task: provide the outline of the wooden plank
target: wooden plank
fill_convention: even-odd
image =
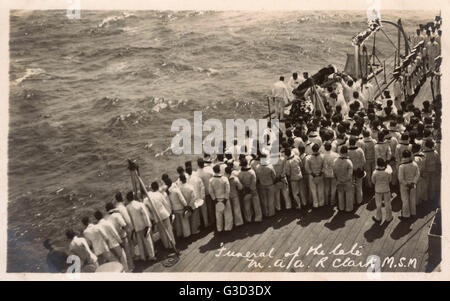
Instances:
[[[253,243],[249,251],[255,252],[257,254],[261,254],[263,251],[265,255],[269,254],[271,247],[270,247],[275,237],[274,233],[276,232],[272,224],[271,227],[266,230],[267,231],[263,233],[262,237]],[[256,272],[264,271],[268,267],[263,264],[263,269],[255,266],[250,268],[248,266],[249,262],[240,261],[234,268],[233,271],[240,271],[249,272],[258,271]],[[259,258],[255,260],[261,264],[263,263],[259,260],[263,258]],[[275,219],[276,218],[272,218],[272,223]],[[242,251],[247,251],[246,249]]]
[[[380,257],[381,263],[383,263],[384,259],[388,256],[389,256],[396,242],[391,236],[392,233],[395,228],[398,227],[399,222],[398,215],[399,217],[401,211],[394,211],[393,209],[393,220],[389,225],[389,226],[386,230],[384,241],[377,255]],[[398,196],[392,201],[393,207],[394,210],[397,207],[399,202],[401,203],[400,196],[396,195]],[[385,271],[385,270],[382,266],[381,271]],[[401,204],[400,207],[401,209]]]
[[[202,240],[196,252],[192,254],[193,258],[190,259],[188,263],[182,266],[184,272],[191,272],[196,271],[198,266],[208,255],[208,253],[212,252],[216,249],[209,250],[205,250],[206,246],[210,243],[212,244],[213,243],[218,247],[220,243],[217,243],[219,238],[218,237],[215,232],[211,232],[211,234],[206,238]]]
[[[385,258],[393,256],[398,260],[398,252],[401,252],[404,247],[403,245],[417,229],[419,229],[423,224],[419,219],[415,221],[403,222],[399,222],[398,217],[401,213],[400,211],[395,218],[395,226],[394,230],[390,232],[389,238],[386,243],[381,252],[380,257],[384,260]],[[395,268],[391,268],[391,267],[387,265],[381,269],[384,271],[395,271]],[[421,214],[419,210],[417,214]],[[407,233],[401,233],[407,231]],[[424,210],[430,210],[429,209]]]
[[[366,263],[370,255],[374,255],[379,256],[379,253],[383,246],[387,237],[388,237],[387,233],[389,233],[388,229],[392,229],[394,220],[391,223],[387,224],[383,221],[381,225],[376,223],[372,220],[372,216],[374,216],[374,213],[368,209],[369,203],[364,208],[368,215],[364,217],[366,221],[362,227],[360,232],[357,237],[355,241],[363,247],[361,251],[363,254],[359,260],[366,259]],[[363,268],[359,267],[353,267],[348,270],[351,272],[362,272]],[[391,195],[391,203],[397,196],[394,192]],[[375,202],[374,196],[370,202]],[[371,206],[376,203],[370,203]],[[367,271],[366,267],[363,271]],[[377,209],[375,207],[374,211]]]
[[[304,252],[305,245],[299,243],[303,240],[305,235],[312,231],[313,227],[317,227],[317,224],[310,225],[312,224],[310,223],[302,228],[301,224],[305,220],[301,218],[308,216],[310,218],[314,218],[316,212],[306,212],[306,208],[301,211],[294,209],[292,209],[301,214],[300,220],[292,222],[291,230],[286,232],[282,235],[278,236],[275,246],[277,251],[276,258],[273,259],[267,258],[261,261],[263,265],[271,265],[270,269],[274,271],[283,272],[287,272],[288,266],[287,268],[290,257],[286,257],[283,255],[287,252],[291,253],[297,250],[298,247],[301,247],[301,252]],[[286,268],[280,267],[276,267],[272,265],[279,259],[283,261],[286,264]],[[294,271],[293,267],[289,267],[289,271]],[[271,242],[266,242],[269,244]]]
[[[367,203],[362,203],[364,204],[360,205],[356,211],[356,215],[359,215],[359,217],[349,230],[343,230],[342,235],[344,236],[343,240],[338,239],[335,243],[341,243],[340,249],[346,251],[350,250],[357,240],[359,235],[365,227],[371,223],[369,222],[373,222],[370,217],[370,211],[367,210]],[[350,267],[339,267],[337,270],[340,272],[344,272],[350,270]],[[364,248],[356,248],[363,253],[364,253]],[[346,257],[353,257],[351,256],[344,256],[340,259],[344,261]],[[364,247],[366,245],[361,245]]]
[[[418,243],[422,233],[423,232],[427,233],[428,229],[427,224],[428,226],[431,222],[433,214],[432,212],[426,215],[422,218],[418,219],[415,223],[418,227],[418,228],[414,230],[414,234],[413,232],[408,239],[407,243],[401,250],[398,254],[398,258],[404,257],[408,261],[414,256],[416,256],[415,252]],[[408,268],[410,269],[402,269],[405,271],[410,271],[415,269]],[[419,263],[420,258],[414,257]],[[424,255],[422,254],[419,256],[421,257]]]
[[[151,272],[158,271],[158,272],[167,270],[166,269],[166,267],[162,266],[161,263],[162,263],[165,256],[162,256],[161,260],[158,261],[144,268],[144,272]],[[177,249],[179,246],[180,245],[185,244],[185,246],[184,248],[182,247],[177,250],[179,250],[181,254],[181,256],[179,257],[183,258],[184,253],[187,252],[191,252],[192,250],[193,249],[189,248],[188,247],[184,242],[179,240],[178,242],[177,240]],[[158,253],[158,251],[161,252],[165,253],[164,254],[164,255],[169,254],[164,250],[158,249],[160,250],[157,250],[157,258],[159,258]],[[163,247],[161,246],[160,246],[161,248]],[[186,250],[188,251],[183,251]]]
[[[396,270],[397,262],[399,258],[398,256],[401,249],[405,247],[408,240],[412,235],[418,227],[414,227],[414,222],[410,221],[402,222],[397,223],[395,228],[389,237],[395,242],[389,246],[392,248],[386,248],[385,252],[382,252],[384,256],[380,256],[380,258],[394,257],[394,264],[392,267],[386,264],[382,269],[382,271],[387,271],[392,272]]]
[[[373,241],[368,242],[363,233],[369,232],[368,226],[371,222],[372,211],[367,210],[367,203],[357,209],[358,218],[341,228],[331,230],[324,225],[336,218],[336,211],[329,218],[320,217],[319,211],[303,213],[302,221],[308,224],[304,227],[300,227],[296,215],[298,211],[292,212],[285,211],[277,214],[273,219],[264,219],[263,231],[260,224],[247,224],[233,231],[239,230],[241,234],[227,241],[224,246],[228,249],[238,252],[251,251],[256,252],[269,251],[272,246],[277,251],[274,258],[279,258],[278,253],[283,254],[287,251],[292,252],[300,245],[304,248],[299,259],[303,259],[305,265],[313,263],[318,256],[305,255],[311,245],[317,245],[323,241],[324,250],[328,250],[327,246],[333,246],[335,241],[344,238],[342,248],[348,249],[356,242],[366,241],[369,251],[377,255],[394,251],[406,241],[412,234],[406,235],[400,239],[395,240],[390,237],[391,229],[399,226],[398,220],[391,222],[386,229],[382,237],[378,237]],[[153,272],[160,271],[164,272],[181,271],[244,271],[248,272],[255,271],[261,271],[261,269],[247,269],[248,263],[244,258],[214,258],[218,248],[213,247],[209,250],[201,252],[201,247],[216,239],[212,233],[209,233],[194,242],[187,242],[179,262],[171,268],[165,268],[159,263],[154,264],[146,270]],[[405,254],[419,254],[418,266],[425,262],[426,239],[427,229],[420,229],[420,237],[416,237],[405,245],[408,251],[402,249],[398,255],[405,256]],[[265,267],[263,271],[286,271],[281,268],[267,267],[266,263],[273,259],[266,257],[261,262]],[[288,220],[287,224],[280,228],[274,227],[282,219]],[[418,230],[420,226],[417,221],[412,226],[414,231]],[[313,271],[318,269],[312,267],[301,271]],[[352,271],[361,271],[361,268],[348,268]],[[423,221],[431,215],[430,213],[418,221]],[[334,270],[330,268],[326,271],[342,271],[342,268]],[[394,216],[399,214],[394,212]]]
[[[355,244],[357,244],[355,251],[358,250],[362,255],[357,257],[352,255],[344,256],[343,255],[342,260],[349,258],[357,262],[361,262],[365,263],[368,255],[368,250],[367,250],[370,245],[365,240],[363,234],[365,229],[367,229],[373,222],[371,218],[371,213],[366,208],[366,206],[362,206],[359,218],[355,228],[353,228],[350,235],[349,234],[342,244],[341,249],[347,252],[352,249]],[[338,272],[349,272],[353,267],[341,267]],[[361,272],[362,270],[358,266],[357,271]]]
[[[217,257],[219,251],[215,251],[213,256],[209,259],[213,265],[206,270],[213,272],[230,272],[231,270],[230,268],[231,266],[230,262],[236,257],[230,257],[226,256],[226,257],[220,256],[222,257]],[[264,234],[255,234],[254,237],[250,237],[229,243],[223,245],[226,249],[225,253],[229,251],[232,252],[245,254],[244,250],[242,249],[244,244],[248,243],[248,241],[252,238],[255,240],[259,238],[259,236]],[[239,256],[237,260],[244,260],[246,259]]]
[[[180,272],[184,271],[185,266],[189,263],[191,259],[197,257],[199,253],[199,246],[203,240],[207,239],[208,237],[212,235],[212,232],[208,232],[208,229],[204,229],[206,235],[196,240],[190,242],[191,238],[187,239],[181,238],[180,241],[180,245],[186,245],[186,250],[181,249],[180,259],[178,263],[171,267],[167,268],[161,265],[155,267],[151,270],[154,272]]]
[[[264,235],[269,229],[271,225],[270,219],[264,218],[261,223],[251,223],[245,228],[246,232],[244,232],[246,238],[243,242],[244,244],[242,248],[246,251],[251,251],[255,245],[258,245],[258,241],[260,242],[264,240]],[[216,262],[217,264],[217,259],[215,256],[216,251],[210,254],[207,254],[203,260],[195,266],[199,269],[204,268],[209,265],[208,269],[209,268],[213,269],[213,263]],[[240,245],[231,244],[227,246],[225,244],[223,245],[229,249],[236,250],[236,247]],[[225,234],[232,237],[234,233],[229,233]],[[249,240],[248,237],[250,236],[254,236],[254,239]],[[224,260],[225,263],[228,259],[228,258],[220,258]],[[244,247],[251,244],[252,248]],[[242,260],[242,258],[239,259]],[[225,264],[222,265],[225,266]]]
[[[243,239],[239,242],[227,248],[239,253],[245,254],[245,252],[249,251],[249,247],[263,235],[261,234],[255,234],[252,236],[250,236],[245,239]],[[221,260],[225,260],[225,264],[223,266],[223,270],[226,271],[233,271],[234,267],[241,261],[246,261],[246,259],[239,257],[228,257],[224,259]]]
[[[240,252],[244,254],[248,251],[257,253],[257,251],[260,245],[264,243],[264,241],[268,240],[268,238],[273,230],[273,228],[271,227],[267,227],[263,232],[258,234],[254,234],[255,238],[256,239],[249,241],[251,242],[246,243],[240,248]],[[241,262],[243,262],[248,263],[246,259],[241,257],[236,261]],[[227,258],[221,258],[221,259],[225,264],[222,265],[225,266],[227,262]],[[236,248],[233,244],[229,249],[234,250],[236,250]],[[234,271],[235,267],[236,266],[231,266],[231,271]],[[246,270],[246,272],[250,272],[255,270]],[[267,223],[270,221],[266,220],[263,222]]]
[[[247,272],[251,272],[255,271],[258,272],[262,271],[266,271],[271,268],[271,264],[269,260],[269,255],[276,251],[273,249],[273,243],[279,236],[279,229],[274,229],[272,226],[271,231],[264,232],[264,239],[257,241],[262,243],[253,245],[251,251],[261,255],[264,254],[265,256],[254,259],[264,268],[251,267],[253,268],[244,267],[241,271]],[[274,254],[270,256],[275,256]]]
[[[427,271],[428,266],[430,262],[430,260],[428,250],[428,234],[429,228],[431,224],[431,220],[425,228],[421,236],[421,240],[416,248],[416,252],[417,254],[421,254],[422,256],[418,262],[418,265],[420,269],[420,271]]]
[[[298,217],[288,224],[286,231],[281,231],[277,236],[273,246],[275,253],[276,258],[266,258],[260,261],[265,266],[272,266],[268,269],[281,272],[286,270],[280,267],[275,267],[271,265],[278,259],[285,259],[284,254],[288,251],[292,251],[288,248],[296,249],[298,243],[308,230],[308,227],[303,227],[299,226],[304,215],[309,213],[305,213],[305,209],[300,210],[294,209],[290,209],[293,210],[289,213],[296,215],[294,216]]]
[[[318,247],[321,243],[322,245],[321,250],[323,250],[324,254],[329,257],[328,254],[332,247],[334,242],[339,235],[342,229],[336,229],[332,231],[325,225],[330,223],[333,219],[342,219],[343,217],[336,208],[332,216],[328,219],[324,224],[323,222],[322,228],[320,232],[317,236],[315,240],[314,247]],[[308,271],[314,272],[318,267],[316,267],[317,262],[315,261],[319,256],[314,253],[309,254],[304,261],[305,265],[308,267]],[[331,271],[329,266],[329,271]]]
[[[258,239],[253,241],[249,244],[245,245],[245,246],[242,251],[245,252],[249,251],[258,253],[257,252],[262,249],[259,248],[268,240],[268,238],[273,231],[273,227],[271,227],[265,231]],[[237,272],[245,271],[246,272],[262,271],[262,270],[256,267],[249,268],[249,261],[240,259],[236,263],[232,268],[232,271]]]
[[[429,260],[428,251],[428,233],[435,213],[433,212],[427,216],[426,225],[422,230],[422,232],[420,236],[420,238],[416,246],[414,254],[421,257],[418,260],[417,268],[416,271],[421,271],[425,272],[427,269],[427,265]]]
[[[280,260],[284,258],[284,253],[288,251],[296,251],[288,248],[297,249],[297,245],[301,240],[303,236],[312,229],[307,226],[301,227],[301,223],[304,221],[303,217],[314,218],[314,215],[305,211],[305,209],[300,210],[292,209],[292,214],[296,215],[298,214],[300,218],[300,221],[295,220],[291,222],[290,227],[288,231],[284,232],[284,235],[280,236],[277,240],[278,249],[277,256]],[[279,271],[285,271],[285,269],[273,267],[274,270]],[[265,262],[267,265],[267,260]]]
[[[396,228],[399,223],[398,217],[400,213],[401,207],[401,202],[400,198],[397,193],[391,200],[392,209],[392,213],[393,219],[385,230],[383,237],[383,241],[377,244],[376,250],[376,254],[372,250],[373,255],[377,255],[380,259],[382,264],[385,258],[389,253],[385,251],[392,250],[394,243],[395,245],[395,240],[392,239],[391,235],[392,231]],[[395,192],[392,192],[393,197]]]
[[[425,272],[426,269],[420,270],[421,266],[420,265],[423,260],[425,256],[428,244],[427,239],[428,234],[428,230],[431,220],[429,221],[425,220],[423,228],[422,227],[416,235],[415,240],[410,243],[408,247],[403,250],[401,256],[406,258],[406,260],[414,259],[414,257],[417,261],[416,269],[412,266],[408,267],[405,271],[412,272]],[[423,252],[419,252],[422,248]]]
[[[335,255],[329,254],[333,249],[348,236],[348,233],[352,232],[359,223],[358,223],[361,219],[365,218],[360,216],[364,213],[363,210],[366,210],[367,204],[371,201],[371,197],[367,194],[363,195],[366,196],[361,205],[360,204],[354,213],[341,212],[337,212],[335,216],[329,221],[329,224],[333,223],[335,219],[338,225],[328,225],[328,227],[334,228],[334,231],[329,235],[327,240],[324,240],[323,249],[326,250],[329,260],[333,260],[337,258]],[[313,271],[338,271],[332,267],[330,262],[327,263],[328,268],[329,269],[325,270],[315,262],[315,267],[314,265]],[[338,228],[341,224],[343,225]],[[367,201],[366,198],[370,200]],[[312,263],[314,260],[312,258]]]
[[[304,267],[299,271],[303,272],[306,271],[311,271],[310,267],[306,263],[306,255],[311,247],[316,247],[316,244],[320,244],[314,238],[318,236],[325,227],[325,223],[329,221],[335,214],[335,212],[332,208],[328,207],[324,207],[317,209],[312,209],[311,213],[306,213],[305,218],[308,223],[308,218],[311,219],[305,230],[301,236],[296,237],[289,251],[291,253],[295,252],[299,246],[301,247],[300,254],[296,259],[303,262]]]
[[[358,218],[355,218],[356,214],[360,216],[361,206],[354,213],[340,212],[341,211],[336,212],[335,216],[328,221],[328,224],[332,223],[335,220],[339,220],[339,223],[345,224],[341,227],[337,228],[333,230],[328,227],[334,228],[336,226],[326,226],[327,222],[324,226],[330,233],[326,240],[320,239],[321,243],[323,241],[323,248],[326,252],[326,254],[329,258],[329,262],[326,263],[327,270],[324,270],[319,264],[318,266],[316,261],[312,270],[313,271],[331,272],[336,270],[331,266],[331,261],[337,258],[329,253],[337,246],[338,242],[343,241],[344,237],[348,236],[348,232],[353,230],[358,221]],[[314,262],[314,258],[312,258],[310,262]]]
[[[389,235],[394,227],[396,221],[394,212],[393,215],[393,219],[390,223],[386,225],[384,222],[381,226],[374,223],[371,228],[367,230],[363,233],[365,241],[369,243],[369,247],[365,252],[366,258],[368,258],[368,256],[373,255],[379,256],[381,261],[383,261],[383,258],[381,257],[381,253],[385,246],[386,246],[386,242],[391,239]],[[380,229],[371,230],[374,231],[382,231],[384,228],[384,232],[377,242],[374,241],[370,242],[368,241],[366,236],[368,236],[371,234],[365,234],[372,229],[372,227],[377,227]],[[352,272],[356,272],[361,270],[357,268],[353,268],[349,270]]]
[[[214,234],[208,242],[204,241],[199,248],[203,249],[208,243],[213,244],[217,247],[204,252],[197,256],[200,258],[194,258],[190,264],[185,267],[185,271],[208,271],[215,268],[215,264],[225,267],[226,262],[230,258],[225,258],[222,260],[215,257],[215,255],[220,247],[220,243],[224,241],[224,247],[235,250],[238,245],[249,243],[249,235],[259,232],[261,232],[261,227],[264,223],[263,227],[268,225],[266,219],[261,223],[247,223],[228,233],[223,233],[219,235]],[[259,235],[253,235],[254,239],[258,239]],[[210,264],[210,266],[206,265]]]
[[[276,220],[267,221],[267,219],[263,220],[264,227],[270,227],[279,229],[280,233],[279,235],[281,236],[291,232],[295,228],[297,217],[301,212],[294,209],[289,209],[276,213],[275,217],[272,217]],[[259,251],[254,247],[259,245],[259,241],[260,242],[270,241],[272,235],[266,236],[267,232],[252,236],[259,236],[249,238],[243,243],[233,246],[233,250],[237,252],[245,253],[248,251]],[[249,262],[244,258],[238,258],[234,257],[229,260],[224,267],[225,270],[236,271],[238,265],[243,262],[245,263],[244,267],[248,267]],[[261,225],[256,223],[252,225],[254,228],[261,227]],[[284,223],[288,223],[282,227],[277,226]],[[272,234],[279,231],[271,231],[269,232]]]
[[[316,243],[315,240],[313,245],[311,242],[312,241],[311,237],[317,236],[325,227],[324,225],[335,215],[334,209],[330,207],[324,207],[317,209],[312,209],[312,211],[306,214],[301,222],[308,224],[301,235],[295,235],[293,243],[291,247],[286,250],[290,253],[296,252],[299,246],[301,248],[299,253],[300,255],[295,259],[302,262],[304,266],[303,268],[292,268],[292,271],[306,272],[310,272],[311,268],[305,263],[305,258],[306,254],[311,247],[315,247]]]
[[[264,223],[268,221],[264,220],[260,223],[253,223],[249,224],[249,229],[247,229],[247,238],[240,241],[229,248],[236,252],[244,253],[251,250],[251,246],[263,236],[264,231],[261,233],[256,233],[256,231],[261,232],[258,228],[262,226],[267,227]],[[232,257],[230,258],[226,258],[226,262],[224,266],[224,271],[233,271],[234,267],[241,261],[246,261],[246,259],[237,257]]]

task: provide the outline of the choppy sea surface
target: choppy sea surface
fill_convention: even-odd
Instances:
[[[65,11],[12,11],[10,17],[10,67],[8,205],[8,272],[46,272],[46,250],[41,243],[48,237],[58,246],[65,247],[64,231],[68,226],[80,230],[80,217],[104,206],[118,190],[125,191],[131,188],[125,158],[134,158],[140,162],[143,176],[148,183],[165,172],[173,174],[176,167],[194,156],[175,156],[164,152],[175,133],[170,132],[171,122],[177,118],[193,119],[193,110],[203,110],[203,118],[240,118],[260,117],[267,112],[265,96],[280,75],[289,76],[293,71],[313,73],[331,63],[342,69],[345,65],[346,53],[352,53],[351,38],[367,27],[365,11],[289,12],[139,11],[81,11],[81,19],[68,19]],[[417,24],[431,21],[437,13],[432,11],[382,12],[382,18],[395,22],[400,17],[408,34],[414,33]],[[380,57],[390,57],[394,50],[387,38],[379,34]],[[385,32],[396,42],[396,31],[386,25]]]

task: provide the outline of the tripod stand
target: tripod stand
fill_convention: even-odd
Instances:
[[[164,224],[150,197],[143,181],[140,175],[139,167],[135,161],[128,159],[128,168],[130,172],[131,180],[134,192],[137,197],[138,195],[138,185],[140,188],[140,196],[142,200],[144,194],[149,201],[150,207],[153,217],[155,217],[157,223],[161,224],[164,233],[168,239],[169,244],[171,248],[174,252],[174,254],[169,254],[165,261],[163,263],[164,266],[169,267],[175,265],[179,260],[179,256],[180,252],[176,248],[174,237],[170,233],[166,226]]]

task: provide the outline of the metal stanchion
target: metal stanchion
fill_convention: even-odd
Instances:
[[[140,185],[140,189],[142,200],[144,195],[148,198],[152,213],[155,218],[157,223],[161,224],[163,229],[164,233],[168,239],[170,246],[173,250],[175,254],[169,254],[162,263],[164,267],[169,267],[175,265],[179,260],[179,256],[180,252],[176,248],[176,244],[174,238],[164,224],[158,212],[155,208],[148,194],[147,190],[143,181],[141,177],[140,178],[139,168],[136,162],[128,159],[128,170],[129,168],[132,184],[136,194],[137,192],[137,186]]]

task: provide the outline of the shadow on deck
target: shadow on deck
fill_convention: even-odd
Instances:
[[[279,211],[274,217],[266,218],[261,223],[251,223],[238,227],[227,233],[214,233],[211,228],[202,230],[199,234],[178,241],[177,246],[181,253],[178,263],[171,267],[166,267],[161,263],[168,254],[158,242],[156,245],[158,261],[151,263],[140,262],[136,264],[135,272],[230,272],[277,271],[308,272],[312,271],[331,272],[353,271],[358,272],[367,271],[367,267],[355,266],[336,268],[331,264],[332,260],[340,257],[328,253],[340,244],[341,249],[349,251],[355,244],[361,248],[362,256],[349,255],[351,260],[365,262],[369,255],[379,256],[383,264],[382,271],[421,272],[430,272],[439,264],[440,259],[428,256],[428,229],[438,204],[427,203],[417,206],[417,215],[410,220],[402,221],[398,219],[401,209],[401,201],[398,196],[392,201],[394,220],[389,223],[376,224],[371,219],[375,209],[373,198],[360,205],[351,213],[339,212],[336,208],[326,207],[315,209],[309,207],[301,210],[292,209]],[[268,263],[277,259],[282,259],[287,252],[293,253],[299,246],[302,250],[297,259],[309,265],[302,268],[289,267],[289,270]],[[266,263],[262,268],[251,266],[246,258],[237,256],[238,252],[242,255],[247,252],[265,255],[257,260]],[[330,264],[324,267],[317,263],[323,256],[307,252],[310,248],[320,245],[326,256],[330,256]],[[231,252],[232,256],[218,256],[220,247]],[[403,266],[398,262],[402,257],[407,264]],[[267,255],[272,248],[273,258]],[[394,263],[389,262],[389,257],[394,257]]]

